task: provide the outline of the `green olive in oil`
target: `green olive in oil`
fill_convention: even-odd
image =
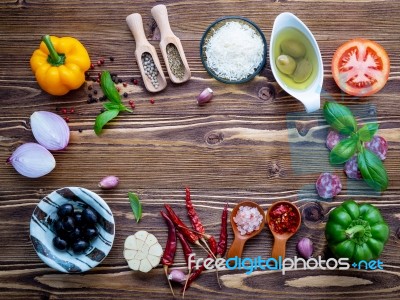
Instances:
[[[317,55],[311,43],[303,33],[297,29],[292,27],[288,27],[278,32],[277,37],[273,46],[274,48],[274,61],[277,67],[278,71],[277,73],[281,81],[283,81],[289,88],[303,90],[308,88],[316,78],[318,70]],[[288,62],[292,63],[292,59],[287,59],[287,55],[295,61],[296,65],[294,68],[292,66],[278,66],[279,62],[284,63]],[[287,74],[287,69],[294,70],[291,74]],[[281,67],[282,72],[280,71],[280,67]]]

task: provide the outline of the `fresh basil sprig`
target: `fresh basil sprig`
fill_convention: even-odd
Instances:
[[[104,70],[101,75],[101,87],[104,95],[110,100],[102,105],[107,110],[97,116],[95,121],[94,130],[97,135],[99,135],[106,124],[113,119],[118,116],[119,113],[124,111],[131,112],[133,111],[129,109],[122,103],[121,98],[116,88],[109,72]]]
[[[326,120],[331,127],[340,133],[349,136],[349,137],[342,140],[334,147],[330,153],[329,159],[331,164],[341,164],[346,162],[356,154],[357,156],[358,167],[364,180],[369,186],[378,191],[383,191],[387,189],[388,185],[388,176],[385,168],[381,160],[372,152],[365,148],[364,143],[370,141],[376,133],[379,127],[378,123],[369,123],[358,129],[357,121],[356,120],[350,109],[343,105],[333,102],[326,102],[324,105],[323,112]]]
[[[128,192],[128,195],[131,207],[137,223],[138,222],[141,218],[142,214],[142,206],[139,199],[138,195],[132,192]]]

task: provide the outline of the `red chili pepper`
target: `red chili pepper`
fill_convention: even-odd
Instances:
[[[227,240],[228,236],[227,227],[228,205],[228,204],[227,202],[222,213],[221,218],[221,223],[220,236],[217,249],[217,256],[222,257],[225,255],[227,248]]]
[[[171,283],[168,278],[168,266],[172,265],[173,264],[177,246],[177,242],[176,231],[174,224],[168,216],[162,211],[160,213],[165,220],[167,224],[168,228],[168,237],[163,256],[161,260],[164,270],[166,276],[170,287],[171,292],[174,297],[174,293],[172,288]]]
[[[184,253],[185,260],[188,266],[189,271],[191,267],[190,265],[189,267],[189,257],[193,252],[189,244],[186,240],[181,232],[177,231],[176,233],[180,241],[182,248],[182,249]]]
[[[197,235],[188,228],[187,227],[183,222],[176,214],[172,208],[167,204],[164,204],[165,207],[168,213],[171,220],[175,225],[177,228],[184,236],[189,242],[195,244],[199,244],[199,239]]]
[[[199,277],[204,270],[205,269],[204,262],[200,267],[190,274],[190,275],[187,280],[183,289],[183,297],[185,292],[188,289],[193,281]],[[211,258],[213,257],[212,255],[212,253],[215,257],[216,253],[217,253],[217,243],[214,237],[212,236],[209,237],[208,242],[210,248],[212,252],[208,254],[207,258]]]
[[[185,189],[186,196],[185,198],[186,206],[189,218],[193,229],[200,234],[204,234],[205,232],[205,230],[199,218],[197,213],[194,208],[192,201],[191,202],[190,190],[187,186]]]

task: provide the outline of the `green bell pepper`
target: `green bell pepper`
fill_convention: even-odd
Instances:
[[[362,260],[368,261],[373,259],[377,259],[383,250],[385,244],[389,237],[389,227],[382,217],[380,211],[372,205],[368,204],[362,204],[358,205],[354,200],[347,200],[333,210],[331,212],[325,229],[325,233],[329,248],[336,257],[347,258],[353,262],[358,262]]]

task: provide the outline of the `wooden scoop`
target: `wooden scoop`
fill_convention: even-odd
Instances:
[[[172,82],[177,83],[181,83],[185,82],[191,78],[191,74],[180,39],[176,36],[175,36],[170,27],[167,9],[165,5],[160,4],[155,6],[151,9],[151,13],[157,24],[159,28],[161,36],[160,44],[160,49],[170,78]],[[175,46],[179,53],[180,59],[183,64],[184,70],[183,76],[180,78],[175,75],[171,69],[171,66],[168,59],[167,50],[167,44],[171,44]]]
[[[273,245],[271,257],[276,259],[278,260],[280,256],[281,256],[283,260],[285,257],[286,248],[286,244],[287,240],[293,236],[298,230],[300,226],[301,222],[301,215],[299,209],[292,203],[288,201],[279,201],[273,204],[272,204],[266,214],[266,222],[270,229],[274,237],[274,243]],[[295,212],[298,215],[299,221],[297,226],[295,232],[286,232],[282,234],[277,233],[273,230],[271,225],[270,224],[270,212],[277,206],[282,204],[287,204],[291,207],[292,207]]]
[[[236,256],[241,257],[243,250],[245,244],[247,240],[259,234],[262,230],[264,226],[264,222],[261,223],[259,229],[245,235],[241,235],[238,229],[236,224],[233,219],[236,215],[239,209],[239,207],[244,206],[256,207],[260,213],[263,218],[265,214],[263,210],[257,203],[249,201],[245,201],[240,203],[233,209],[230,217],[230,221],[234,234],[234,240],[229,250],[227,255],[227,259],[232,258]]]
[[[141,74],[144,83],[146,88],[150,92],[158,92],[162,90],[166,87],[167,83],[159,60],[155,48],[150,44],[146,38],[144,31],[142,19],[141,14],[135,13],[127,16],[126,20],[127,24],[133,35],[136,43],[135,55]],[[142,55],[146,52],[150,54],[153,60],[154,64],[158,71],[157,79],[158,81],[158,88],[155,88],[149,77],[145,74],[145,70],[142,61]]]

